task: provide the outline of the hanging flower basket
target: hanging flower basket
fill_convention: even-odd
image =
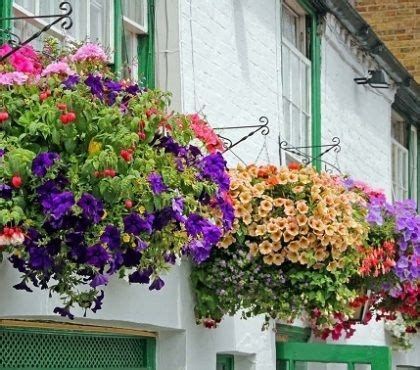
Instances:
[[[0,83],[0,250],[21,274],[23,279],[14,288],[30,292],[35,288],[46,289],[61,296],[62,304],[53,311],[72,318],[71,307],[76,306],[95,312],[101,307],[104,294],[102,288],[112,276],[127,277],[130,283],[149,284],[149,290],[160,290],[165,284],[161,276],[180,255],[190,255],[195,263],[201,263],[209,257],[212,248],[232,226],[233,210],[228,200],[229,178],[225,168],[225,162],[218,150],[222,149],[220,141],[204,120],[198,117],[167,113],[168,96],[158,91],[150,91],[134,83],[116,80],[114,75],[106,66],[106,54],[96,45],[88,44],[69,54],[56,49],[53,44],[48,44],[48,54],[57,56],[57,61],[48,60],[28,47],[22,49],[1,66]],[[11,48],[5,44],[0,50],[1,56]]]
[[[367,235],[366,212],[363,198],[355,192],[347,190],[338,179],[325,173],[317,173],[314,169],[293,164],[290,168],[277,168],[273,166],[258,166],[239,167],[230,171],[231,181],[230,191],[236,216],[233,230],[225,236],[211,255],[210,259],[195,268],[192,275],[197,299],[196,314],[199,321],[208,318],[219,320],[226,314],[233,314],[241,310],[245,318],[263,313],[269,318],[291,321],[298,317],[306,317],[315,334],[325,337],[331,334],[336,339],[344,332],[350,336],[353,332],[349,319],[356,311],[350,304],[358,295],[358,286],[353,287],[350,281],[357,276],[360,259],[356,246],[362,244]]]

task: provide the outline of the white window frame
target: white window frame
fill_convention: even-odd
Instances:
[[[284,2],[282,5],[282,15],[285,7],[290,12],[297,17],[297,46],[293,45],[286,37],[281,36],[282,60],[281,72],[282,74],[282,82],[285,81],[285,60],[284,62],[285,49],[289,54],[289,65],[287,81],[288,81],[288,91],[286,91],[284,82],[282,85],[283,124],[281,128],[281,135],[282,140],[286,140],[291,146],[300,147],[309,147],[311,143],[312,117],[312,109],[311,82],[312,84],[311,68],[312,62],[306,55],[307,50],[306,27],[306,13],[299,5],[296,0]],[[292,66],[290,62],[292,53],[299,62],[298,70],[299,82],[299,104],[293,100]],[[305,158],[293,153],[282,151],[282,155],[281,162],[286,164],[295,161],[302,162]],[[293,107],[299,112],[299,124],[294,126],[293,122]],[[304,92],[302,84],[303,74],[306,74],[306,89]],[[310,148],[299,150],[310,156]],[[295,129],[297,125],[299,133],[296,140]],[[286,103],[288,106],[288,113],[285,108]],[[304,115],[306,123],[302,121]],[[279,29],[283,30],[283,24]],[[307,106],[303,107],[305,101]],[[290,127],[286,127],[288,122]],[[286,113],[288,116],[286,120]]]
[[[394,111],[392,111],[391,122],[391,166],[392,188],[392,195],[393,201],[400,201],[408,198],[409,192],[409,162],[410,164],[409,155],[409,142],[402,143],[397,140],[392,131],[396,134],[400,132],[400,128],[402,128],[405,141],[407,141],[405,130],[406,130],[406,123],[401,116]],[[394,128],[398,125],[397,129]]]
[[[62,29],[58,26],[53,26],[46,33],[57,38],[61,41],[67,40],[70,42],[84,41],[82,40],[78,40],[71,36],[68,31]],[[35,14],[29,11],[20,5],[16,4],[13,0],[13,13],[17,16],[33,16],[40,13],[40,1],[51,1],[49,0],[32,0],[35,4]],[[108,30],[109,45],[104,45],[107,47],[114,48],[114,6],[110,7],[108,23],[110,26]],[[47,25],[53,18],[47,20],[32,18],[23,21],[30,23],[33,26],[40,29]],[[90,29],[90,0],[80,0],[84,7],[86,7],[87,16],[86,16],[88,35],[89,37]],[[61,10],[58,7],[59,3],[57,1],[57,11],[53,14],[60,14]],[[113,53],[110,54],[110,62],[113,63]],[[77,26],[77,21],[73,19],[73,27]],[[72,17],[74,13],[69,16]]]

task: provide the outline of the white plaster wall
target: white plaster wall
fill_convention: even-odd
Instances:
[[[182,108],[183,112],[201,111],[215,127],[257,124],[259,116],[266,115],[270,120],[270,133],[266,138],[257,134],[235,149],[235,155],[229,155],[229,164],[234,165],[241,159],[247,163],[258,162],[279,163],[278,136],[282,121],[280,65],[280,0],[176,0],[157,0],[158,29],[158,86],[174,90],[174,108]],[[76,322],[92,322],[105,325],[114,324],[152,329],[158,332],[158,370],[215,370],[217,353],[235,354],[236,370],[275,370],[275,336],[272,330],[260,331],[264,318],[258,317],[245,321],[235,317],[226,318],[217,330],[208,330],[195,324],[193,309],[194,304],[189,282],[189,264],[183,260],[181,266],[175,266],[165,279],[167,285],[159,292],[150,292],[146,287],[131,285],[115,279],[107,288],[103,308],[95,315],[88,314],[86,320],[79,311]],[[328,22],[322,42],[322,75],[321,79],[322,123],[322,139],[328,143],[334,135],[342,138],[342,150],[339,156],[339,165],[343,171],[383,189],[389,194],[391,186],[390,161],[390,139],[391,105],[395,89],[378,92],[355,84],[352,78],[365,75],[369,64],[359,60],[338,35],[332,18],[328,18]],[[31,294],[14,290],[11,286],[18,281],[18,273],[6,262],[0,266],[0,317],[58,318],[50,315],[57,302],[48,298],[46,292],[35,291]],[[382,324],[374,324],[361,328],[348,343],[382,345],[386,343]],[[419,354],[413,351],[407,354],[394,356],[396,364],[420,364]],[[228,137],[234,139],[246,134],[247,130],[222,132]]]

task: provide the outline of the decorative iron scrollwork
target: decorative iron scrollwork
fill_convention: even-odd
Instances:
[[[315,160],[320,160],[320,162],[324,164],[324,170],[327,172],[332,173],[334,170],[340,173],[342,172],[337,166],[321,158],[326,154],[332,151],[337,154],[341,151],[340,140],[338,137],[333,137],[330,144],[326,144],[315,146],[301,146],[297,147],[290,144],[285,140],[280,141],[279,145],[280,151],[280,159],[282,150],[297,156],[300,157],[303,165],[309,165]],[[314,148],[321,148],[321,153],[314,157],[306,152]]]
[[[57,18],[47,24],[34,34],[22,42],[18,36],[9,30],[1,30],[1,33],[14,37],[18,41],[11,40],[11,44],[12,50],[4,55],[0,58],[0,62],[2,62],[24,46],[40,36],[42,34],[48,31],[52,27],[60,22],[61,22],[61,28],[67,30],[71,28],[73,24],[72,18],[70,16],[74,10],[71,5],[68,1],[64,1],[59,4],[59,9],[65,13],[58,14],[46,15],[24,16],[8,17],[4,18],[0,18],[0,21],[19,20],[36,19]]]
[[[230,139],[218,134],[219,137],[225,145],[224,153],[230,150],[234,147],[246,140],[258,132],[265,136],[270,132],[268,125],[269,121],[266,116],[261,116],[258,121],[263,124],[259,125],[232,126],[215,128],[216,131],[223,130],[231,130],[250,129],[254,129],[238,140],[234,142]]]

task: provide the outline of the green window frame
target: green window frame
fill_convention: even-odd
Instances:
[[[287,370],[297,370],[300,365],[305,362],[338,363],[347,364],[347,370],[355,370],[355,364],[371,364],[371,370],[391,370],[391,351],[388,347],[382,346],[338,345],[340,344],[302,343],[282,343],[276,342],[276,351],[277,369],[283,369],[285,365]]]
[[[145,0],[147,3],[147,27],[148,31],[146,35],[138,35],[137,44],[138,71],[137,76],[139,80],[147,87],[151,89],[155,87],[155,0]],[[124,28],[122,2],[121,0],[114,0],[114,69],[121,77],[125,61],[123,56],[126,55],[124,50],[125,46],[123,41],[126,30]]]
[[[321,152],[321,88],[321,38],[318,32],[320,21],[320,17],[316,10],[311,4],[310,0],[298,0],[298,2],[307,13],[310,18],[310,46],[311,68],[311,107],[312,121],[311,140],[313,165],[319,172],[321,169],[321,162],[320,158]]]
[[[216,369],[217,370],[234,370],[234,357],[233,355],[225,354],[217,354]]]
[[[145,0],[147,3],[147,13],[148,33],[145,35],[138,35],[138,47],[137,51],[138,65],[137,77],[147,88],[155,88],[155,4],[155,0]],[[123,40],[124,32],[124,27],[122,11],[122,0],[114,0],[113,4],[114,8],[114,62],[113,67],[115,72],[122,78],[124,59],[124,44]],[[0,3],[0,18],[11,17],[13,10],[13,0],[2,0]],[[11,25],[11,21],[2,21],[0,24],[0,29],[10,29]],[[7,36],[0,34],[1,38],[3,39]],[[2,43],[6,40],[1,40]]]
[[[0,346],[2,353],[0,360],[0,369],[7,369],[24,370],[32,368],[46,368],[56,370],[78,369],[83,370],[93,369],[114,370],[156,370],[156,338],[127,334],[121,334],[117,332],[102,332],[61,329],[42,329],[30,327],[0,327]]]

